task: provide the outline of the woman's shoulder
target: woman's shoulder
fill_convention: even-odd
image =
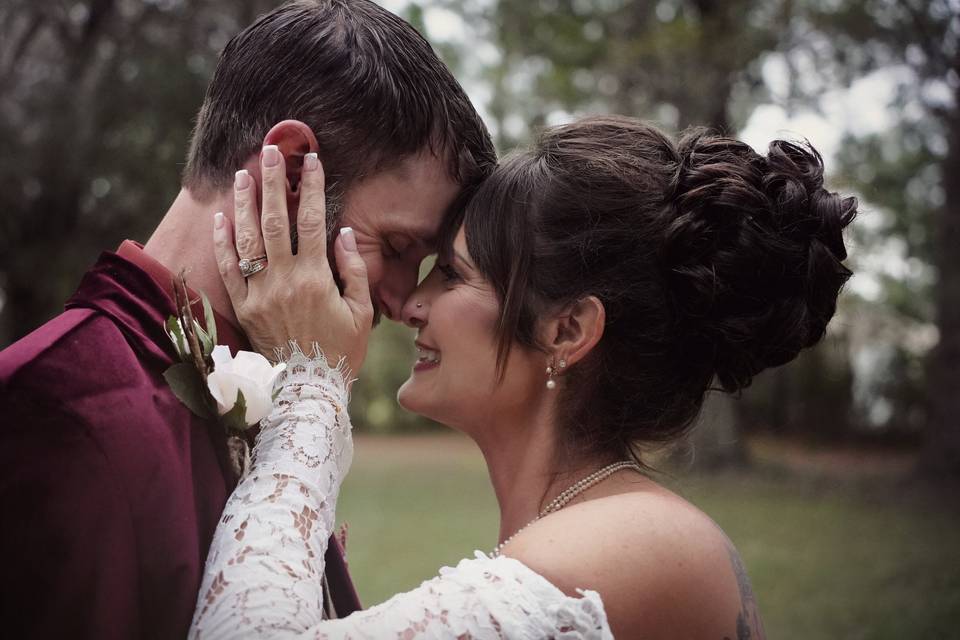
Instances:
[[[683,637],[740,637],[739,630],[745,626],[753,630],[752,638],[764,637],[748,580],[736,550],[721,529],[704,513],[675,494],[656,486],[616,494],[572,505],[534,524],[515,538],[503,553],[516,558],[571,596],[580,588],[599,592],[616,637],[670,638]]]

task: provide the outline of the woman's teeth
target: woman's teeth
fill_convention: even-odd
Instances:
[[[440,360],[440,355],[438,351],[431,350],[420,347],[417,347],[418,357],[416,362],[423,363],[438,363]]]

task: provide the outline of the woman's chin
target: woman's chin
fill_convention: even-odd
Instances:
[[[427,384],[414,373],[402,384],[397,393],[398,404],[405,410],[437,422],[444,423],[443,417],[448,417],[450,407],[443,396],[439,398],[432,384]]]
[[[469,434],[461,425],[461,413],[456,403],[450,403],[447,393],[437,394],[431,385],[425,385],[423,380],[417,380],[415,373],[403,383],[397,393],[398,404],[405,410],[421,416],[458,431]]]
[[[397,393],[397,400],[399,405],[404,409],[413,413],[430,417],[424,411],[424,401],[422,390],[412,376],[402,384]]]

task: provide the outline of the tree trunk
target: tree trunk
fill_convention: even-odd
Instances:
[[[955,106],[945,119],[948,150],[942,165],[942,182],[945,192],[945,201],[938,218],[936,264],[938,272],[938,280],[935,297],[939,341],[933,352],[929,370],[928,397],[930,410],[920,470],[925,475],[941,478],[948,476],[960,477],[960,376],[960,277],[960,161],[960,107]],[[955,92],[954,105],[960,105],[960,87]]]
[[[740,409],[737,399],[729,394],[718,392],[710,392],[706,397],[703,408],[689,437],[689,444],[692,448],[691,465],[695,469],[705,471],[714,471],[718,469],[747,466],[749,459],[741,430]]]

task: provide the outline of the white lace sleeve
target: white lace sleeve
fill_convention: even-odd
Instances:
[[[326,621],[306,630],[302,637],[322,639],[378,640],[382,638],[414,639],[419,638],[461,640],[540,640],[548,638],[559,640],[613,640],[599,593],[580,589],[581,597],[570,597],[519,561],[508,557],[491,558],[477,551],[474,559],[464,559],[454,568],[444,567],[437,576],[411,591],[397,595],[381,604],[339,620]]]
[[[344,378],[321,358],[310,360],[301,355],[293,357],[279,382],[280,392],[271,415],[264,421],[253,455],[251,470],[230,497],[211,546],[191,630],[190,638],[360,638],[540,639],[613,639],[598,593],[581,590],[581,597],[570,597],[514,558],[483,556],[461,561],[456,568],[443,568],[437,577],[368,610],[337,620],[324,620],[321,581],[326,544],[333,527],[338,490],[352,459],[351,428],[346,410],[347,393]]]
[[[322,356],[309,358],[299,351],[293,353],[274,387],[279,390],[272,412],[261,424],[249,471],[230,496],[211,544],[189,637],[196,638],[230,638],[286,634],[306,628],[321,621],[323,608],[322,582],[326,545],[334,525],[336,500],[353,455],[351,428],[346,409],[348,399],[345,379],[338,369],[330,367]]]

